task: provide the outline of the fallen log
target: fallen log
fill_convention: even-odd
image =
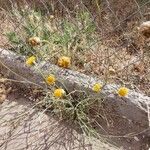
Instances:
[[[148,111],[149,113],[148,109],[150,109],[150,97],[132,90],[129,90],[129,94],[126,98],[122,98],[120,97],[116,94],[113,92],[120,86],[113,84],[105,85],[101,93],[95,94],[92,90],[92,86],[96,83],[100,83],[104,84],[100,79],[91,77],[72,70],[59,68],[58,66],[51,64],[47,62],[41,62],[36,64],[35,66],[31,67],[26,66],[25,62],[25,58],[24,56],[20,56],[10,51],[2,49],[0,49],[0,65],[3,69],[1,70],[4,72],[9,69],[10,77],[17,80],[24,81],[27,83],[33,83],[37,85],[39,85],[43,88],[47,86],[43,83],[43,78],[41,72],[46,75],[51,73],[55,75],[56,76],[58,80],[56,84],[59,86],[62,86],[70,92],[76,90],[81,90],[87,92],[88,94],[92,94],[95,96],[100,96],[102,95],[106,97],[104,103],[107,109],[109,109],[111,113],[118,114],[123,117],[128,119],[141,125],[144,129],[149,128],[148,115],[149,117]],[[146,134],[148,133],[146,129]]]

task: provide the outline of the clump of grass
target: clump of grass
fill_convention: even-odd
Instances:
[[[96,42],[97,35],[95,26],[90,16],[89,12],[85,11],[79,11],[74,17],[70,18],[61,18],[35,11],[28,8],[20,10],[14,9],[12,13],[12,19],[16,18],[16,24],[19,24],[19,30],[7,32],[6,35],[11,43],[14,51],[22,55],[24,55],[28,58],[26,64],[31,67],[37,63],[40,63],[40,61],[48,61],[57,64],[61,67],[65,68],[76,67],[77,64],[82,66],[85,62],[86,54]],[[105,99],[103,96],[95,97],[87,95],[84,91],[73,91],[69,93],[61,87],[57,87],[56,83],[54,82],[58,80],[51,74],[48,76],[41,73],[42,77],[46,77],[45,81],[47,85],[47,89],[44,89],[44,96],[42,102],[42,106],[45,110],[49,110],[52,114],[53,113],[61,119],[69,120],[86,135],[90,137],[94,136],[102,139],[96,127],[101,128],[100,123],[96,120],[101,116],[100,112],[102,103]],[[103,85],[96,83],[93,87],[93,91],[96,94],[100,93],[103,88]],[[115,69],[112,68],[108,70],[112,73],[110,74],[115,74]],[[123,90],[123,94],[120,94],[120,96],[125,96],[129,93]]]
[[[77,13],[75,17],[71,19],[66,17],[67,18],[57,18],[54,16],[49,16],[40,12],[35,11],[30,9],[24,9],[20,10],[14,9],[12,13],[13,19],[16,18],[16,22],[20,24],[20,29],[18,32],[12,31],[5,33],[14,48],[12,49],[16,52],[27,57],[26,64],[31,67],[36,64],[36,59],[41,60],[49,61],[55,64],[58,60],[58,65],[62,67],[67,68],[75,65],[75,60],[77,64],[82,64],[85,58],[84,57],[85,54],[90,48],[94,43],[94,39],[96,35],[95,26],[93,23],[89,13],[85,11],[81,11]],[[79,91],[80,92],[73,91],[69,93],[63,89],[56,86],[54,81],[58,79],[51,75],[46,77],[45,81],[49,87],[44,91],[45,95],[42,101],[42,105],[46,110],[50,110],[59,117],[68,120],[73,121],[76,126],[80,127],[83,133],[90,136],[94,136],[98,137],[98,133],[93,127],[94,122],[90,112],[92,108],[96,106],[100,107],[102,100],[101,98],[98,99],[87,96],[85,92]],[[43,78],[46,76],[42,74]],[[48,84],[52,82],[54,84]],[[21,20],[19,19],[24,18]],[[100,90],[96,91],[99,92]]]
[[[11,49],[19,54],[27,56],[28,60],[25,62],[28,66],[32,67],[32,65],[36,64],[36,60],[43,61],[41,60],[49,61],[56,64],[57,63],[61,67],[66,68],[79,66],[83,66],[86,59],[86,55],[89,50],[93,46],[97,47],[96,43],[99,39],[95,41],[98,36],[97,35],[95,26],[90,16],[89,12],[85,11],[78,11],[74,17],[65,16],[67,18],[62,18],[51,15],[44,14],[41,12],[27,8],[23,10],[13,9],[11,17],[16,20],[16,25],[18,25],[19,30],[12,31],[5,33],[14,49]],[[47,110],[56,115],[61,119],[69,120],[73,122],[76,126],[80,128],[85,135],[101,138],[99,133],[95,127],[95,125],[101,127],[98,121],[97,123],[97,118],[101,116],[100,111],[101,107],[104,97],[100,96],[98,98],[89,96],[83,91],[73,91],[69,93],[61,87],[57,87],[55,84],[56,78],[52,75],[47,76],[42,74],[43,77],[47,77],[44,81],[48,84],[47,89],[44,89],[44,96],[42,102],[42,106]],[[118,62],[116,58],[119,56],[120,58],[120,51],[116,52],[116,49],[109,51],[107,46],[106,50],[103,47],[100,51],[98,58],[94,58],[94,62],[101,67],[102,63],[110,65],[106,69],[106,74],[109,74],[105,79],[107,80],[109,75],[115,76],[118,72],[117,70],[118,64],[123,64]],[[128,88],[123,87],[118,90],[119,96],[123,97],[128,95]],[[93,87],[93,91],[97,94],[102,91],[103,85],[96,83]],[[98,57],[90,51],[89,54]],[[124,52],[121,52],[121,56],[124,57]],[[118,58],[122,61],[123,59]],[[116,68],[113,67],[116,65]]]
[[[103,85],[99,83],[95,83],[91,89],[93,90],[93,94],[90,95],[85,92],[87,91],[81,91],[77,89],[76,90],[69,93],[65,87],[59,87],[56,83],[58,79],[53,75],[52,74],[48,75],[41,73],[42,74],[40,75],[44,77],[43,81],[47,85],[45,89],[43,89],[44,97],[43,95],[42,100],[39,104],[39,106],[45,109],[45,111],[50,111],[50,112],[55,114],[60,120],[66,120],[73,123],[75,125],[76,129],[81,130],[84,135],[88,135],[88,137],[94,137],[99,138],[103,140],[107,139],[102,137],[100,135],[101,130],[98,129],[101,128],[100,122],[97,119],[99,120],[101,117],[102,104],[106,97],[100,92],[103,90],[104,85]],[[111,94],[117,92],[120,97],[126,97],[128,94],[129,90],[125,87],[121,87],[117,90],[119,91],[115,91]],[[33,63],[29,63],[29,67],[31,67],[34,65],[36,65],[36,61],[34,60],[31,62]],[[27,59],[27,60],[31,58],[31,57]]]
[[[25,55],[29,57],[35,55],[39,61],[44,60],[57,64],[57,60],[61,57],[66,56],[71,58],[71,69],[77,70],[84,73],[88,75],[91,74],[100,76],[102,80],[108,83],[113,82],[119,84],[126,83],[133,89],[137,91],[141,90],[143,92],[149,95],[149,87],[148,83],[149,79],[148,75],[149,57],[148,45],[144,43],[144,46],[138,39],[142,40],[142,38],[138,37],[139,32],[135,29],[138,23],[132,22],[128,22],[132,25],[129,24],[129,31],[123,30],[123,34],[119,34],[115,33],[103,38],[103,34],[97,32],[97,27],[93,20],[89,11],[78,9],[75,12],[74,16],[64,15],[63,17],[55,16],[38,11],[28,8],[23,9],[19,10],[16,7],[11,14],[12,22],[14,22],[17,30],[12,30],[6,34],[11,44],[13,50],[18,53]],[[39,39],[41,42],[34,46],[30,41],[32,39]],[[144,68],[142,69],[136,69],[138,68]]]
[[[52,15],[47,15],[28,8],[20,10],[13,8],[12,15],[12,19],[16,18],[16,23],[19,24],[19,31],[10,31],[6,33],[6,35],[13,46],[13,50],[20,54],[28,56],[35,55],[41,59],[45,60],[49,60],[50,62],[55,63],[59,56],[66,56],[71,57],[74,66],[79,65],[83,66],[85,59],[85,54],[90,48],[92,44],[93,46],[95,35],[96,37],[95,27],[94,23],[93,23],[89,13],[85,11],[81,11],[77,13],[75,17],[71,19],[66,16],[66,18],[59,18]],[[40,39],[40,44],[36,45],[31,44],[31,39],[36,39]]]
[[[53,91],[55,92],[54,93],[51,91],[48,92],[42,101],[42,105],[40,102],[40,108],[41,106],[44,108],[55,114],[61,121],[62,119],[73,123],[76,129],[80,131],[85,135],[87,135],[90,137],[92,137],[101,138],[99,134],[95,128],[94,129],[94,125],[96,124],[96,119],[93,119],[98,117],[98,114],[96,113],[91,114],[93,110],[98,109],[96,110],[100,110],[103,97],[98,98],[94,98],[87,95],[86,94],[84,91],[74,91],[70,93],[62,94],[58,96],[58,93],[56,96],[55,91],[58,90],[63,90],[61,89],[57,89]]]

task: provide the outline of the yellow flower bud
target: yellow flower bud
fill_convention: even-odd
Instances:
[[[98,83],[96,83],[93,87],[93,91],[96,92],[100,92],[102,88],[102,85]]]
[[[69,68],[71,64],[71,59],[69,57],[63,56],[59,58],[58,61],[58,66],[65,68]]]
[[[125,87],[122,87],[118,89],[118,95],[122,97],[124,97],[128,95],[129,90]]]
[[[54,95],[56,98],[60,98],[64,96],[65,92],[63,89],[59,88],[60,89],[57,89],[54,91]]]
[[[55,84],[55,82],[56,80],[54,75],[49,75],[49,76],[45,78],[47,79],[45,79],[47,84],[51,85]]]
[[[28,66],[34,65],[35,61],[36,61],[36,57],[34,56],[30,56],[32,57],[27,58],[26,63],[26,65],[30,65]]]

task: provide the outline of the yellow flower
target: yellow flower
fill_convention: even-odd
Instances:
[[[128,95],[129,90],[125,87],[122,87],[118,89],[118,95],[122,97],[124,97]]]
[[[54,75],[50,75],[46,78],[46,82],[50,85],[56,84],[55,83],[56,80]]]
[[[100,92],[102,88],[102,85],[98,83],[96,83],[93,87],[93,91],[96,92]]]
[[[64,93],[65,95],[65,91],[63,89],[59,88],[60,89],[56,89],[54,92],[54,96],[57,98],[59,98],[63,97]]]
[[[31,37],[31,39],[30,37],[28,41],[30,45],[35,46],[39,45],[41,41],[39,37]]]
[[[26,63],[26,65],[30,65],[29,66],[34,64],[36,60],[36,57],[34,56],[30,56],[32,57],[27,58]]]
[[[69,57],[63,56],[59,58],[58,61],[58,66],[65,68],[69,68],[71,64],[71,59]]]

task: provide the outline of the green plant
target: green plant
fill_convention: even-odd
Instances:
[[[44,16],[41,12],[37,12],[33,10],[27,9],[23,9],[20,11],[16,9],[14,9],[12,13],[13,17],[15,17],[18,22],[20,25],[20,29],[18,32],[14,32],[10,31],[11,32],[6,33],[6,35],[13,46],[15,51],[22,54],[27,56],[34,55],[35,55],[42,60],[48,60],[53,63],[55,63],[57,57],[65,55],[71,57],[74,63],[72,64],[83,64],[84,60],[85,60],[84,55],[90,48],[90,46],[94,43],[95,33],[95,26],[88,12],[82,11],[84,12],[78,12],[77,14],[72,20],[66,17],[67,18],[55,18],[51,16],[45,15]],[[41,39],[41,42],[39,46],[31,46],[28,41],[30,37],[37,37]],[[20,23],[21,18],[23,18],[21,21]]]
[[[93,128],[94,124],[96,124],[96,119],[93,119],[98,117],[98,115],[97,113],[93,113],[92,115],[92,111],[96,109],[99,110],[101,107],[102,100],[103,98],[102,97],[93,99],[94,98],[89,96],[83,91],[74,91],[68,94],[61,98],[58,98],[54,97],[53,92],[49,91],[50,92],[47,92],[44,98],[44,100],[42,100],[42,104],[40,103],[43,107],[49,110],[61,119],[73,122],[77,130],[81,130],[84,134],[89,136],[90,137],[94,136],[95,137],[100,138],[99,134],[97,131],[97,129]]]
[[[16,19],[23,18],[20,26],[20,30],[18,32],[14,32],[10,31],[6,35],[11,43],[14,47],[14,51],[17,47],[17,52],[23,55],[28,56],[27,64],[33,65],[35,62],[35,58],[41,60],[48,60],[55,63],[55,55],[58,57],[62,56],[66,56],[71,57],[74,61],[77,57],[79,61],[84,61],[84,55],[92,44],[93,44],[95,36],[95,26],[93,23],[89,13],[84,11],[78,12],[76,16],[72,20],[68,18],[55,18],[51,16],[43,15],[42,13],[31,10],[22,10],[21,12],[17,10],[13,10],[13,14]],[[55,84],[50,90],[46,89],[45,94],[43,98],[43,107],[44,107],[54,113],[58,116],[62,118],[67,119],[74,122],[77,126],[81,127],[83,133],[90,136],[98,136],[97,132],[92,126],[91,118],[90,114],[90,110],[97,105],[97,103],[101,104],[101,99],[94,99],[89,97],[83,92],[78,92],[78,94],[73,91],[72,93],[68,93],[62,98],[55,98],[52,91],[54,90]],[[29,59],[34,58],[33,62]],[[41,73],[42,77],[46,76]],[[31,58],[29,56],[33,55]]]

